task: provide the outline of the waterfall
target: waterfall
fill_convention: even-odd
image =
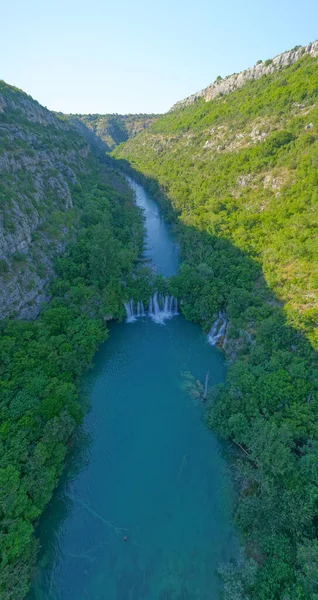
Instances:
[[[166,320],[169,319],[178,314],[178,309],[177,300],[173,295],[168,295],[158,294],[156,291],[153,296],[149,300],[149,310],[148,314],[150,318],[154,321],[158,323],[162,323]]]
[[[178,302],[175,296],[159,294],[156,292],[149,298],[148,311],[145,310],[144,303],[140,301],[137,302],[136,307],[133,299],[132,299],[124,303],[126,314],[126,323],[132,323],[139,317],[143,317],[147,316],[157,323],[163,323],[167,320],[178,314]]]
[[[125,308],[126,312],[126,321],[127,323],[131,323],[135,321],[137,316],[134,311],[134,302],[132,299],[129,301],[124,303]]]
[[[224,336],[226,330],[227,324],[227,322],[224,316],[220,310],[218,317],[214,323],[213,324],[208,334],[208,341],[212,346],[216,345],[219,340]]]
[[[146,315],[143,302],[142,301],[138,301],[137,306],[137,317],[145,316]]]

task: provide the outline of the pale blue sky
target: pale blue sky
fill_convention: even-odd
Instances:
[[[143,0],[88,0],[56,0],[49,2],[42,0],[10,0],[1,7],[0,78],[26,91],[48,108],[65,112],[99,113],[112,112],[165,112],[176,101],[206,86],[219,75],[224,76],[251,66],[259,59],[267,59],[298,44],[306,44],[318,38],[318,0],[312,0],[225,0],[162,0],[155,2]]]

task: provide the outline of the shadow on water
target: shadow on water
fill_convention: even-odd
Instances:
[[[116,600],[167,598],[173,600],[184,598],[203,600],[218,592],[220,583],[215,571],[219,561],[227,560],[236,553],[237,543],[231,524],[231,490],[226,464],[222,456],[222,446],[203,424],[200,404],[188,393],[184,375],[190,373],[194,381],[204,380],[206,372],[210,371],[211,385],[224,380],[225,366],[221,353],[207,344],[206,337],[198,327],[177,315],[163,326],[145,317],[132,324],[111,324],[109,339],[96,355],[93,368],[83,379],[84,392],[91,400],[91,408],[73,446],[63,479],[41,521],[38,532],[42,547],[30,597],[34,600],[67,600],[71,598],[97,600],[105,597]],[[149,257],[154,258],[162,275],[174,273],[177,268],[176,248],[170,228],[166,226],[153,201],[148,202],[142,190],[136,189],[140,201],[145,204]]]
[[[52,566],[57,557],[56,552],[56,532],[74,511],[74,500],[69,493],[72,483],[87,466],[89,462],[89,455],[92,438],[91,434],[81,426],[77,431],[72,441],[67,457],[64,471],[60,479],[59,484],[54,493],[52,498],[41,517],[36,534],[40,534],[40,549],[37,566],[35,570],[34,577],[33,590],[36,590],[36,595],[30,594],[28,598],[38,597],[43,598],[54,598],[52,575],[49,579],[42,577],[43,573],[51,573]],[[54,526],[51,525],[54,520]]]
[[[83,384],[90,397],[91,408],[72,450],[65,475],[39,526],[42,548],[30,598],[34,600],[87,600],[183,600],[209,600],[219,596],[220,583],[215,571],[219,562],[228,561],[237,554],[238,546],[231,520],[233,498],[228,468],[224,455],[225,447],[203,426],[201,410],[185,388],[185,373],[203,382],[206,372],[210,373],[210,386],[225,380],[224,356],[215,348],[210,348],[200,328],[179,316],[161,326],[144,317],[132,324],[111,324],[110,338],[96,355],[93,369],[84,378]],[[182,246],[200,275],[183,306],[195,306],[207,324],[220,307],[227,309],[230,298],[238,320],[252,308],[258,316],[265,312],[260,336],[266,350],[262,360],[269,361],[272,349],[278,348],[309,355],[311,349],[300,333],[287,325],[279,302],[265,284],[259,264],[229,242],[186,227]],[[146,186],[171,217],[171,209],[157,182],[145,178],[118,161],[128,174]],[[251,344],[250,334],[237,330],[239,348],[243,355]],[[233,289],[245,292],[235,298]]]
[[[211,298],[215,288],[221,296],[213,307],[215,316],[219,308],[228,309],[227,305],[237,291],[239,295],[234,299],[239,303],[236,313],[242,314],[252,306],[259,312],[260,318],[264,320],[269,316],[275,316],[278,320],[280,325],[275,332],[273,328],[270,336],[274,347],[280,347],[294,352],[298,351],[307,357],[311,354],[313,361],[317,360],[317,352],[305,336],[306,321],[302,319],[301,326],[294,326],[287,322],[286,314],[284,310],[284,303],[268,285],[264,277],[261,264],[257,257],[249,256],[246,252],[235,246],[232,240],[203,231],[205,223],[203,219],[200,229],[187,223],[187,216],[183,217],[180,210],[174,209],[172,201],[168,198],[164,189],[157,180],[133,168],[127,160],[109,157],[113,164],[145,189],[160,207],[174,233],[181,239],[181,243],[178,247],[180,260],[186,262],[198,271],[197,288],[193,290],[192,300],[200,305],[200,285],[203,279],[210,288]],[[193,320],[204,324],[213,316],[213,312],[207,316],[203,310],[201,317]],[[257,321],[257,315],[250,315],[250,321]],[[310,326],[316,325],[312,315]],[[204,272],[204,267],[212,266],[213,270],[208,268]],[[186,197],[184,207],[186,214]],[[292,343],[296,342],[296,349]],[[245,294],[245,299],[241,296]]]
[[[43,518],[39,530],[42,548],[31,598],[38,600],[47,599],[65,600],[70,597],[95,599],[107,597],[111,599],[208,598],[211,588],[216,593],[220,585],[214,570],[220,560],[227,560],[234,554],[237,544],[231,524],[231,493],[228,474],[222,447],[203,426],[201,409],[185,388],[185,374],[191,371],[195,380],[202,379],[207,369],[211,370],[211,385],[223,379],[225,368],[221,353],[210,347],[200,329],[179,316],[161,326],[146,318],[132,324],[111,324],[110,339],[101,348],[96,357],[93,368],[84,379],[84,391],[90,395],[92,408],[74,445],[65,476]]]
[[[280,538],[288,540],[293,556],[289,561],[292,577],[297,578],[304,567],[299,557],[295,558],[297,548],[317,542],[317,508],[312,499],[311,485],[303,471],[302,459],[309,457],[316,464],[317,460],[313,440],[317,439],[316,417],[317,411],[317,315],[312,305],[302,306],[301,282],[290,279],[289,293],[298,309],[285,308],[282,301],[265,280],[259,255],[254,257],[234,245],[233,241],[207,232],[212,226],[204,207],[187,206],[187,194],[179,195],[178,202],[183,214],[174,213],[162,187],[157,181],[134,171],[126,161],[119,161],[121,167],[143,185],[161,205],[172,223],[181,219],[182,226],[177,228],[182,255],[188,269],[181,267],[180,272],[187,275],[179,278],[179,288],[171,291],[182,300],[182,308],[186,316],[205,325],[211,324],[211,318],[219,310],[223,310],[230,322],[227,334],[226,346],[230,359],[238,361],[235,367],[230,368],[226,384],[212,413],[213,425],[226,436],[234,438],[256,457],[257,463],[265,471],[269,459],[271,472],[276,472],[273,482],[269,474],[262,476],[251,473],[248,481],[241,472],[240,483],[242,492],[238,502],[237,520],[245,530],[253,558],[259,563],[262,552],[268,555],[261,566],[261,573],[268,572],[276,560],[274,542],[271,551],[267,523],[271,522],[275,542],[278,547]],[[289,501],[290,485],[289,472],[293,472],[294,482],[302,480],[303,495],[295,491],[298,484],[293,484],[294,504]],[[276,438],[287,458],[283,468],[277,462]],[[314,591],[309,575],[304,586]],[[272,486],[273,494],[263,492],[263,486]],[[283,570],[285,565],[282,557],[276,570]],[[304,519],[304,504],[309,507],[308,518]],[[295,521],[291,523],[289,516],[295,510]],[[249,480],[250,486],[248,495],[245,488]],[[278,575],[275,585],[282,585]],[[300,258],[302,245],[298,239]],[[293,210],[287,203],[285,211]],[[307,566],[309,574],[311,568],[309,559]]]

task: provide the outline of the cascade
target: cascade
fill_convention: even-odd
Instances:
[[[148,311],[145,310],[144,303],[140,301],[137,302],[136,307],[133,298],[124,303],[126,314],[126,323],[132,323],[139,317],[143,317],[147,316],[157,323],[164,323],[164,321],[178,315],[178,300],[172,295],[166,295],[155,293],[149,298]]]
[[[131,300],[124,303],[125,308],[126,312],[126,319],[127,323],[130,323],[135,321],[137,315],[135,315],[134,310],[134,302],[131,298]]]
[[[227,324],[227,322],[224,315],[223,315],[221,311],[220,310],[218,317],[214,323],[213,323],[211,328],[208,334],[208,341],[212,346],[216,345],[219,340],[224,336],[226,330]]]
[[[146,315],[143,302],[142,301],[138,301],[137,304],[137,317],[145,316]]]

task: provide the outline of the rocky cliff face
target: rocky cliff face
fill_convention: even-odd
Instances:
[[[55,256],[63,250],[67,241],[72,233],[72,220],[76,213],[73,209],[73,200],[74,192],[87,172],[90,168],[89,148],[84,140],[67,120],[50,112],[21,91],[0,82],[0,301],[0,319],[13,314],[22,318],[34,318],[39,312],[41,303],[47,299],[46,284],[54,274],[53,264]]]
[[[270,60],[257,64],[253,67],[246,70],[238,74],[229,75],[224,79],[219,79],[204,89],[175,104],[172,108],[172,110],[192,104],[198,99],[202,98],[206,101],[211,100],[219,95],[227,94],[243,86],[247,81],[261,78],[262,76],[271,74],[278,70],[294,63],[299,60],[305,53],[313,57],[318,55],[318,40],[303,47],[300,46],[281,54]]]

